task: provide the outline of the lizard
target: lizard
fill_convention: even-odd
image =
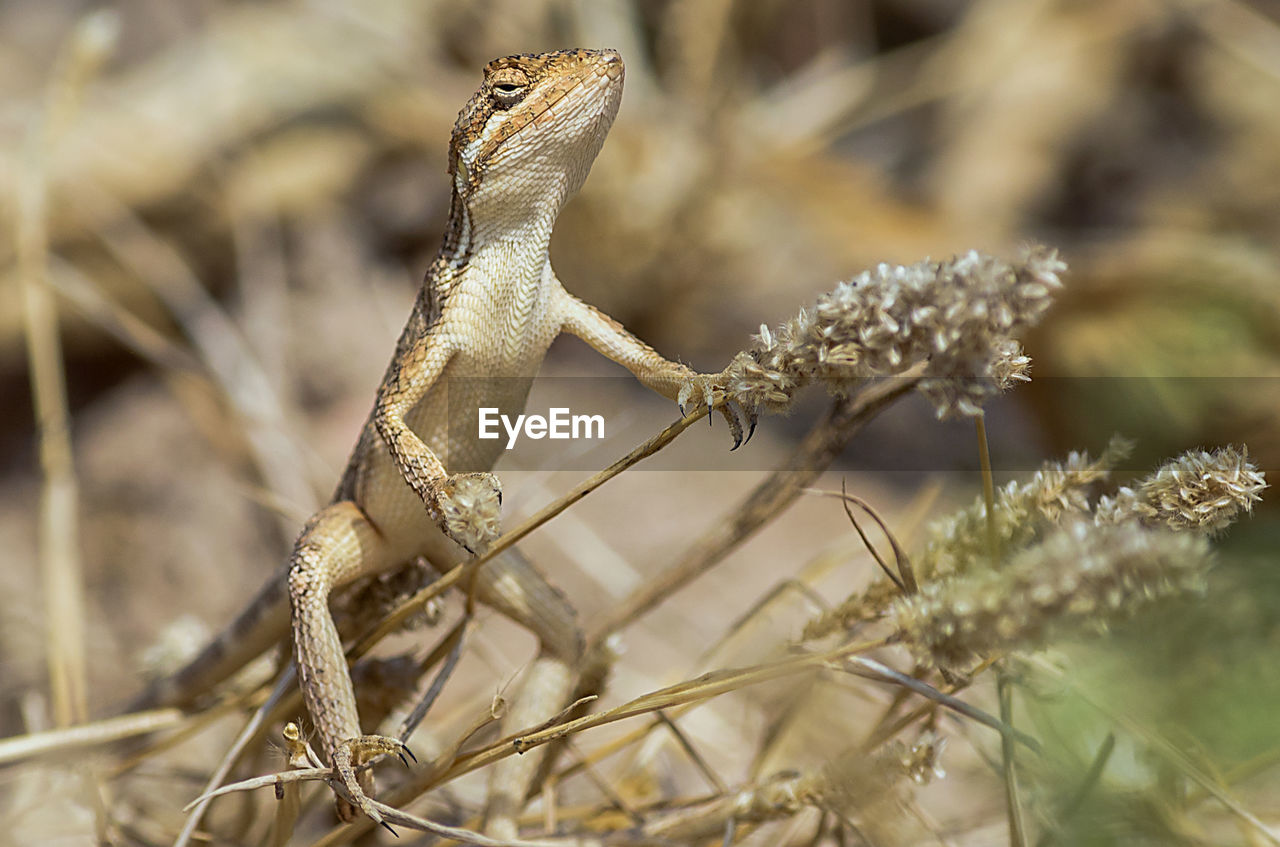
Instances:
[[[323,753],[339,773],[355,807],[339,798],[339,814],[349,820],[358,808],[378,820],[367,799],[373,785],[368,769],[357,775],[351,766],[403,747],[398,740],[363,734],[341,639],[328,607],[331,594],[361,577],[381,573],[423,557],[442,573],[496,536],[502,486],[490,470],[503,446],[476,438],[479,406],[519,412],[546,351],[558,335],[568,332],[632,372],[644,385],[679,404],[716,407],[729,423],[735,448],[741,444],[744,420],[754,429],[755,415],[743,410],[743,421],[725,400],[723,374],[702,374],[664,357],[611,318],[568,292],[551,269],[549,243],[558,212],[584,182],[619,109],[624,79],[623,58],[614,50],[579,49],[497,58],[485,67],[482,85],[460,111],[449,144],[450,214],[442,245],[430,266],[333,499],[307,522],[292,550],[287,570],[270,582],[227,631],[177,674],[153,685],[142,701],[150,705],[188,704],[291,631],[302,696]],[[584,643],[572,604],[514,549],[491,561],[476,574],[478,599],[535,633],[540,648],[504,721],[511,727],[533,726],[558,712],[569,695]],[[537,761],[529,754],[498,761],[491,776],[485,827],[493,835],[510,839]]]

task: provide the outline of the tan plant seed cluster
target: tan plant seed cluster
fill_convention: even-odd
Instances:
[[[930,583],[916,595],[896,600],[889,613],[889,621],[918,659],[939,667],[961,668],[982,654],[1012,649],[1033,649],[1069,629],[1104,629],[1108,623],[1128,617],[1148,601],[1202,588],[1211,560],[1207,541],[1202,536],[1134,525],[1100,527],[1086,521],[1078,521],[1017,554],[1001,568]]]
[[[763,325],[754,347],[736,358],[729,370],[729,393],[747,404],[773,411],[786,411],[800,386],[821,380],[831,392],[847,391],[863,379],[899,375],[918,365],[925,369],[919,388],[941,418],[980,415],[983,401],[1027,376],[1028,363],[1015,336],[1039,322],[1061,285],[1059,277],[1066,267],[1053,250],[1037,246],[1013,264],[973,251],[941,263],[926,261],[907,266],[881,265],[841,284],[773,332]]]
[[[1264,475],[1249,462],[1247,449],[1228,446],[1213,451],[1197,450],[1189,451],[1162,466],[1153,474],[1131,487],[1120,487],[1113,496],[1102,497],[1095,514],[1098,524],[1117,523],[1135,519],[1148,526],[1159,526],[1202,533],[1212,536],[1224,531],[1241,512],[1251,513],[1254,504],[1261,500],[1261,492],[1266,486]]]

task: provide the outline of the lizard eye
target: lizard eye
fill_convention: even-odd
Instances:
[[[494,85],[492,90],[494,99],[502,106],[508,106],[513,105],[523,98],[526,92],[527,86],[518,84],[513,82],[502,82]]]

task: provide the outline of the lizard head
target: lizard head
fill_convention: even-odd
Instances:
[[[456,199],[465,203],[474,221],[479,222],[491,211],[505,221],[557,213],[561,205],[582,185],[617,112],[623,85],[623,62],[617,51],[580,49],[541,54],[524,54],[497,59],[486,65],[483,84],[459,114],[451,137],[449,173],[453,176]]]

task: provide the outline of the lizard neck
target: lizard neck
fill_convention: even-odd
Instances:
[[[526,205],[502,204],[476,192],[465,198],[456,189],[452,196],[450,219],[441,250],[433,269],[438,295],[446,301],[460,285],[478,289],[473,293],[494,304],[533,303],[537,290],[555,276],[550,272],[549,247],[552,231],[564,198],[557,196],[544,196],[540,202]]]
[[[548,252],[552,230],[565,199],[561,191],[549,191],[532,203],[505,202],[493,192],[475,192],[464,198],[456,189],[451,198],[449,221],[440,255],[456,266],[465,266],[479,254],[496,250],[503,253],[518,252],[522,258],[545,257]]]
[[[532,376],[560,326],[552,301],[559,286],[549,261],[549,242],[560,202],[539,203],[532,207],[510,204],[503,215],[487,214],[494,209],[477,210],[474,193],[471,198],[453,197],[450,224],[440,253],[426,279],[426,298],[441,319],[457,327],[484,327],[488,340],[483,349],[463,351],[451,366],[453,375],[480,373],[489,376]]]

